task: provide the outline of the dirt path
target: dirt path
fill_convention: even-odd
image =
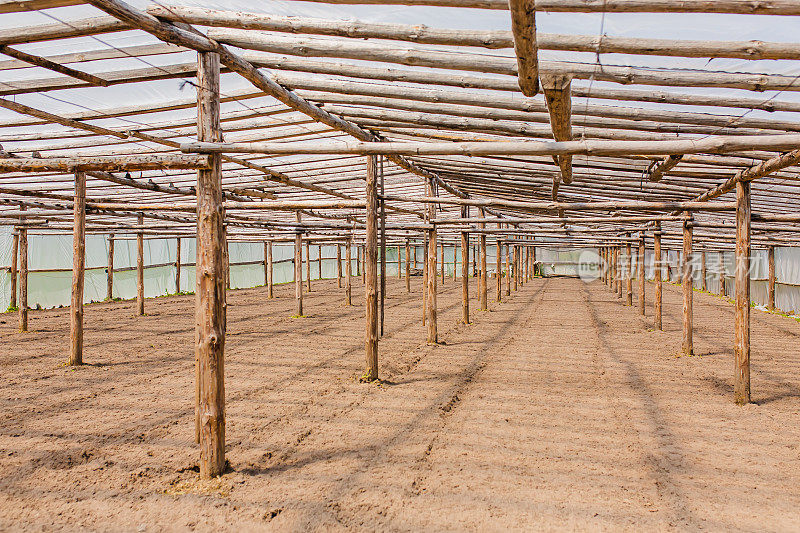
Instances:
[[[15,316],[0,315],[4,351],[0,355],[0,528],[120,530],[477,530],[627,529],[796,530],[800,527],[800,473],[797,416],[800,411],[800,375],[796,358],[800,324],[781,317],[753,312],[754,405],[740,408],[732,404],[732,306],[711,296],[698,293],[695,306],[697,357],[680,358],[680,292],[670,285],[665,287],[665,332],[650,331],[651,316],[640,317],[600,284],[567,279],[536,280],[487,312],[474,311],[471,326],[460,325],[460,284],[447,279],[439,300],[441,346],[425,346],[419,278],[408,296],[401,281],[389,280],[385,337],[381,343],[382,386],[358,384],[363,367],[363,292],[356,282],[353,308],[343,307],[343,293],[332,281],[318,282],[305,302],[310,318],[293,319],[292,287],[279,287],[276,300],[266,300],[264,288],[233,291],[229,296],[226,373],[228,455],[232,468],[219,482],[198,485],[193,437],[193,296],[147,300],[148,317],[135,319],[131,302],[87,306],[86,366],[76,370],[59,366],[67,351],[68,317],[64,310],[32,312],[32,334],[15,333]]]

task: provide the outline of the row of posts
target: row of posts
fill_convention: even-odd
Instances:
[[[750,267],[751,257],[750,234],[750,187],[748,182],[738,182],[737,189],[735,270],[734,279],[735,283],[734,358],[735,367],[734,400],[739,405],[750,403]],[[632,241],[637,243],[638,310],[645,315],[645,250],[646,246],[644,233],[635,242],[629,235],[624,243],[600,247],[601,265],[601,278],[626,305],[633,306],[633,258]],[[688,215],[683,224],[683,243],[681,269],[682,303],[682,354],[694,355],[693,334],[693,263],[692,220]],[[660,226],[658,222],[653,232],[654,276],[654,329],[663,331],[662,316],[662,281],[668,264],[663,260],[661,241],[662,234]],[[769,267],[769,309],[775,309],[775,280],[774,249],[770,248],[768,253]],[[720,268],[719,276],[720,294],[727,297],[724,270]],[[702,252],[702,290],[706,290],[706,256]]]

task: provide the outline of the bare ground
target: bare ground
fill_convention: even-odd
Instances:
[[[446,281],[440,299],[440,346],[424,345],[419,277],[414,279],[414,293],[406,295],[403,282],[390,279],[385,338],[381,343],[382,386],[356,381],[363,369],[363,289],[356,282],[353,308],[346,308],[335,281],[317,282],[306,301],[309,318],[293,319],[292,287],[280,287],[271,302],[263,288],[231,291],[226,359],[228,474],[207,484],[196,479],[197,449],[193,442],[193,296],[147,300],[148,316],[135,319],[131,302],[88,305],[85,366],[75,369],[62,366],[69,346],[67,310],[33,311],[30,334],[16,333],[16,316],[0,314],[0,416],[0,529],[113,531],[231,530],[747,530],[797,531],[800,527],[800,377],[797,347],[800,325],[791,319],[753,311],[753,405],[738,407],[732,403],[732,307],[729,302],[698,292],[695,301],[695,357],[677,357],[680,341],[680,288],[665,285],[664,332],[651,331],[651,311],[643,318],[600,284],[570,279],[535,280],[487,312],[473,311],[474,324],[460,325],[460,282]]]

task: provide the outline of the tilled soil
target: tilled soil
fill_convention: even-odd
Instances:
[[[385,336],[380,344],[382,384],[360,384],[364,355],[363,287],[355,282],[353,307],[347,308],[335,281],[316,282],[305,302],[307,318],[294,318],[293,286],[280,286],[270,301],[263,287],[229,292],[226,366],[228,472],[218,480],[199,483],[194,438],[193,296],[147,300],[148,317],[134,317],[132,302],[93,304],[86,307],[85,366],[75,369],[61,366],[68,353],[69,317],[65,310],[31,312],[31,333],[17,334],[15,315],[0,315],[0,366],[0,528],[7,530],[199,531],[298,530],[754,530],[797,531],[800,527],[800,372],[797,347],[800,323],[754,310],[752,315],[753,405],[733,405],[733,308],[729,301],[697,292],[695,300],[695,357],[680,357],[680,287],[665,285],[664,332],[652,331],[652,311],[642,318],[635,307],[625,307],[602,283],[558,278],[534,280],[485,313],[473,302],[473,324],[460,324],[460,280],[440,283],[440,346],[425,345],[419,278],[413,278],[412,294],[406,294],[403,281],[389,280]]]

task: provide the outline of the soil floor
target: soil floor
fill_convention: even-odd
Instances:
[[[228,473],[216,480],[200,483],[197,472],[198,449],[194,443],[194,296],[177,296],[146,301],[148,316],[134,318],[132,301],[87,305],[84,367],[63,367],[68,352],[69,318],[66,309],[31,312],[31,333],[17,334],[14,314],[0,315],[0,530],[204,531],[411,530],[625,530],[800,531],[800,323],[756,310],[752,314],[753,405],[733,405],[733,307],[729,301],[698,292],[695,296],[695,357],[680,357],[681,287],[664,285],[664,332],[653,331],[650,305],[644,318],[600,283],[558,278],[532,280],[498,305],[491,294],[490,312],[473,310],[473,324],[461,325],[460,280],[440,283],[439,346],[425,345],[419,278],[414,278],[410,295],[401,280],[389,279],[385,335],[380,345],[382,384],[360,384],[364,355],[363,285],[355,281],[353,307],[344,307],[343,291],[332,281],[316,282],[305,301],[307,318],[294,318],[293,287],[281,285],[271,301],[262,287],[229,292],[226,362]]]

